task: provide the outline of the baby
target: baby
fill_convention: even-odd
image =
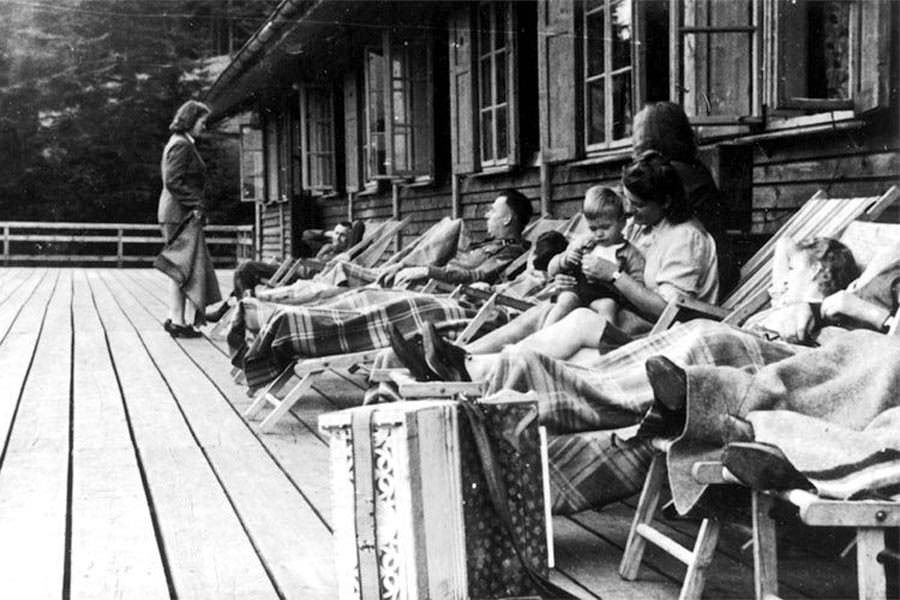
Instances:
[[[581,268],[582,260],[585,255],[604,259],[619,265],[620,270],[638,281],[643,281],[644,260],[640,251],[624,239],[623,232],[626,222],[624,205],[620,196],[612,189],[602,186],[595,186],[587,190],[583,205],[583,212],[590,230],[590,234],[572,241],[565,252],[552,259],[548,268],[548,274],[556,276],[561,288],[567,283],[575,285],[560,292],[545,322],[545,326],[557,321],[576,308],[586,306],[615,323],[618,310],[623,300],[613,284],[590,279],[584,275]]]

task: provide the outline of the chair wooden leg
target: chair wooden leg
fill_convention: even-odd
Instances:
[[[688,567],[678,600],[697,600],[701,597],[705,582],[706,571],[713,559],[718,539],[720,528],[720,522],[716,519],[707,518],[702,521],[693,550],[693,559]]]
[[[260,431],[264,433],[269,433],[275,425],[306,392],[311,388],[313,377],[321,371],[308,373],[303,376],[301,380],[277,403],[274,409],[260,424]]]
[[[628,537],[625,549],[619,570],[621,577],[627,580],[633,580],[637,577],[644,551],[646,547],[646,539],[638,532],[640,525],[648,525],[652,520],[658,504],[666,474],[665,463],[665,453],[656,453],[652,460],[648,474],[643,487]]]
[[[288,367],[277,377],[264,388],[258,392],[250,406],[243,413],[244,418],[249,419],[253,419],[268,403],[277,404],[280,400],[278,394],[286,384],[294,375],[294,364]]]
[[[884,529],[860,527],[857,531],[857,567],[859,600],[884,600],[886,596],[886,582],[884,566],[877,560],[878,554],[885,549]]]
[[[771,496],[754,490],[751,494],[753,535],[754,568],[754,581],[755,599],[760,600],[777,596],[778,592],[776,535],[775,524],[770,514],[774,501]]]

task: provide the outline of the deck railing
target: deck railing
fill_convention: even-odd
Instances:
[[[93,222],[46,222],[0,221],[3,247],[2,259],[4,264],[30,263],[55,263],[60,262],[89,264],[94,263],[114,264],[118,266],[145,266],[153,261],[163,244],[162,235],[158,224],[99,223]],[[241,260],[252,257],[254,244],[253,225],[206,225],[204,229],[208,246],[216,266],[232,266]]]

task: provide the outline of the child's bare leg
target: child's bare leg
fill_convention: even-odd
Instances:
[[[558,321],[575,309],[582,306],[582,302],[576,293],[570,290],[559,292],[556,302],[551,309],[544,323],[545,327]]]
[[[583,347],[592,348],[599,348],[600,340],[607,323],[605,319],[586,307],[578,307],[552,326],[546,327],[529,336],[515,346],[537,351],[550,357],[565,360],[572,356]]]

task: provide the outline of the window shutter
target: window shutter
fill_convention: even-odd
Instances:
[[[449,20],[449,42],[451,121],[451,141],[453,172],[461,174],[475,172],[478,168],[477,161],[478,151],[475,132],[475,82],[473,65],[472,30],[473,17],[470,6],[466,6],[456,11]]]
[[[345,74],[343,95],[345,144],[345,186],[347,192],[358,192],[361,188],[359,126],[358,84],[355,71]]]
[[[674,30],[675,44],[681,51],[681,61],[673,61],[673,65],[680,65],[679,72],[673,74],[673,84],[681,97],[676,96],[673,101],[682,103],[692,123],[699,125],[735,125],[762,121],[761,70],[759,66],[762,42],[762,0],[730,0],[726,3],[707,0],[687,0],[683,3],[682,24]]]
[[[507,25],[507,72],[505,76],[507,80],[506,88],[507,92],[507,126],[508,160],[509,165],[519,164],[519,103],[518,64],[519,57],[518,48],[518,38],[519,22],[513,2],[509,2],[504,6],[507,13],[506,21]]]
[[[300,84],[299,93],[299,110],[300,142],[301,168],[302,188],[305,192],[311,188],[309,169],[309,141],[308,108],[308,86],[305,84]]]
[[[582,146],[578,115],[579,109],[577,100],[580,95],[580,61],[575,0],[538,0],[539,93],[541,140],[541,152],[544,162],[557,162],[576,158]]]
[[[890,53],[891,3],[887,0],[866,0],[860,3],[860,27],[859,88],[854,96],[856,112],[863,112],[889,106]]]

